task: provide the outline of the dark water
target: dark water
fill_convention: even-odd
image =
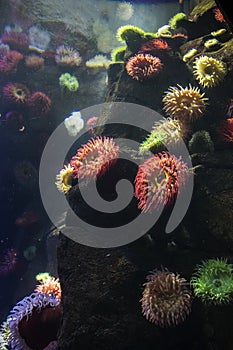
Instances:
[[[1,162],[0,175],[0,323],[8,320],[0,332],[0,349],[143,349],[185,349],[232,350],[231,336],[233,284],[232,266],[233,258],[232,204],[233,184],[233,94],[233,37],[230,24],[213,1],[72,1],[0,1],[0,158]],[[7,316],[18,302],[31,294],[40,283],[36,276],[43,271],[60,280],[63,300],[57,297],[55,286],[51,287],[49,304],[36,306],[29,312],[23,302],[13,313],[16,319]],[[195,282],[197,267],[204,263],[208,268],[198,292]],[[36,319],[36,308],[39,315],[46,314],[45,321],[25,322],[26,316]],[[116,187],[121,179],[127,179],[131,186]],[[96,176],[97,193],[105,203],[97,201],[93,180]],[[82,219],[78,226],[72,212]],[[153,142],[147,139],[153,127]],[[135,222],[129,230],[125,227],[130,221]],[[37,335],[35,329],[42,329]]]

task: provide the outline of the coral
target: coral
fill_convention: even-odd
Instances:
[[[2,254],[2,255],[0,259],[0,276],[4,276],[14,271],[18,260],[18,254],[16,250],[12,248],[8,249]]]
[[[200,56],[195,59],[193,66],[193,73],[196,79],[199,83],[201,85],[206,88],[210,88],[215,86],[219,84],[224,78],[227,73],[227,69],[225,63],[219,60],[212,57],[206,56]]]
[[[142,154],[153,149],[160,149],[162,145],[166,146],[179,144],[183,137],[186,137],[188,131],[184,127],[179,120],[175,120],[171,118],[163,118],[161,121],[154,123],[152,131],[146,139],[146,140],[141,143],[139,151]]]
[[[127,72],[132,78],[136,80],[143,81],[143,80],[156,77],[163,67],[163,65],[158,57],[153,56],[149,54],[141,54],[139,53],[129,59],[126,65],[126,70]]]
[[[26,105],[28,101],[28,96],[29,98],[30,93],[29,89],[23,84],[19,83],[9,83],[3,87],[3,93],[4,97],[8,102],[18,106]]]
[[[18,66],[19,62],[23,59],[23,55],[20,53],[16,51],[10,50],[0,49],[0,72],[3,73],[8,74],[12,74],[16,73]]]
[[[187,166],[181,159],[164,152],[156,154],[140,165],[135,180],[135,196],[139,201],[138,208],[145,212],[150,212],[162,205],[165,206],[173,203],[179,191],[185,183],[189,175],[189,171]]]
[[[88,131],[91,135],[94,135],[94,129],[96,126],[99,118],[97,117],[91,117],[87,120],[85,128],[87,132]]]
[[[48,32],[44,30],[42,30],[38,27],[37,26],[33,26],[29,28],[29,37],[30,47],[39,52],[41,52],[47,49],[48,46],[50,41],[50,36]]]
[[[66,195],[72,186],[72,175],[74,168],[69,164],[66,166],[65,164],[63,168],[56,177],[56,181],[55,184],[58,190]]]
[[[146,319],[158,326],[163,327],[173,327],[184,321],[191,311],[192,297],[191,291],[187,287],[187,281],[179,276],[166,270],[159,271],[155,270],[151,275],[147,276],[147,280],[141,301],[142,308],[142,312]]]
[[[71,92],[75,92],[77,91],[79,87],[79,83],[76,77],[68,73],[63,73],[59,78],[59,83],[61,87],[67,91]]]
[[[192,87],[190,83],[189,86],[184,88],[178,84],[177,87],[169,87],[168,91],[166,92],[164,97],[162,101],[164,102],[164,109],[166,113],[170,116],[175,118],[183,122],[189,121],[193,121],[201,117],[204,111],[206,106],[206,102],[208,99],[204,97],[204,93],[201,94],[200,90],[196,87]]]
[[[176,29],[179,25],[179,23],[178,22],[182,20],[186,19],[186,14],[181,12],[179,13],[178,13],[171,18],[169,20],[169,25],[172,30]]]
[[[214,16],[216,20],[220,22],[224,22],[226,21],[222,13],[219,8],[215,8],[217,9],[213,9]]]
[[[42,349],[48,345],[52,341],[56,340],[58,328],[60,324],[61,308],[59,301],[54,297],[49,296],[45,294],[33,293],[31,295],[26,297],[15,305],[7,318],[7,322],[11,333],[11,345],[12,349]]]
[[[154,56],[160,55],[169,51],[170,51],[170,47],[168,45],[166,41],[159,39],[155,38],[147,42],[141,46],[140,52],[144,53],[148,53]]]
[[[112,61],[108,59],[107,56],[99,54],[97,55],[96,55],[92,58],[85,62],[87,68],[89,68],[93,69],[95,73],[99,72],[102,68],[107,69],[109,66],[111,62]]]
[[[52,101],[51,100],[47,95],[42,92],[38,91],[35,92],[29,96],[28,101],[28,106],[32,115],[35,117],[37,117],[44,116],[48,114],[51,108]]]
[[[123,62],[124,60],[124,58],[127,46],[121,46],[123,47],[118,47],[112,50],[111,54],[111,58],[113,62]]]
[[[220,138],[223,142],[232,143],[233,143],[233,118],[228,118],[221,123],[219,129],[218,127],[218,131]]]
[[[190,59],[194,57],[197,53],[197,49],[193,48],[189,50],[183,57],[184,58],[182,58],[184,62],[186,62]]]
[[[13,131],[22,132],[25,130],[25,119],[23,115],[19,112],[14,110],[11,110],[6,113],[4,117],[6,124],[7,127]]]
[[[27,51],[29,46],[29,39],[27,35],[23,33],[19,32],[11,31],[8,31],[4,32],[1,38],[2,43],[7,44],[14,50],[18,50]]]
[[[26,67],[36,70],[39,69],[44,66],[44,62],[45,62],[44,58],[35,54],[31,54],[25,57],[25,63]]]
[[[112,164],[116,161],[118,157],[119,147],[115,143],[112,138],[106,137],[97,137],[92,139],[82,146],[77,152],[75,156],[71,158],[70,165],[74,168],[73,172],[73,176],[76,178],[82,179],[88,182],[91,180],[95,179],[96,176],[101,176],[106,173]]]
[[[51,297],[55,297],[60,303],[61,299],[61,288],[59,280],[59,278],[55,278],[49,275],[48,278],[41,280],[39,285],[37,285],[34,291],[35,292],[43,294],[45,294]]]
[[[81,116],[81,113],[78,111],[73,111],[71,115],[69,117],[65,118],[64,122],[66,129],[67,129],[70,136],[74,136],[74,137],[83,129],[84,125],[84,121]]]
[[[122,43],[127,43],[127,46],[130,42],[139,40],[139,41],[143,39],[145,35],[145,32],[141,29],[132,25],[126,25],[118,28],[116,36],[119,42],[120,41]]]
[[[194,290],[194,294],[201,299],[203,303],[221,304],[228,303],[232,300],[233,290],[233,269],[232,265],[227,263],[226,259],[208,259],[210,260],[203,261],[201,265],[197,266],[196,271],[193,275],[190,282]]]
[[[204,130],[200,130],[200,131],[195,132],[189,142],[189,149],[191,153],[202,153],[213,152],[214,150],[214,144],[209,133],[210,132],[208,132]]]
[[[78,51],[68,46],[62,45],[56,49],[55,59],[56,63],[60,66],[65,66],[76,67],[81,65],[82,59]]]
[[[125,2],[118,4],[117,8],[116,15],[119,19],[123,21],[127,21],[133,16],[134,12],[134,10],[132,4],[128,2]]]

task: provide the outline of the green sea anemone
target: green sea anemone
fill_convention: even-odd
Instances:
[[[161,149],[164,149],[163,141],[167,138],[166,137],[164,134],[153,131],[152,131],[144,141],[140,144],[139,151],[140,154],[143,154],[150,151],[153,151],[158,152],[163,150]]]
[[[71,91],[69,92],[74,92],[78,90],[79,86],[79,85],[78,81],[76,77],[71,75],[68,73],[63,73],[59,78],[59,82],[60,86],[66,90]]]
[[[195,153],[204,153],[213,152],[214,150],[214,144],[209,133],[210,132],[208,132],[204,130],[200,130],[200,131],[195,132],[192,136],[189,142],[189,149],[192,154]]]
[[[123,62],[124,60],[124,58],[127,46],[121,46],[123,47],[118,47],[112,50],[111,54],[111,58],[113,62]]]
[[[192,277],[190,282],[194,290],[194,294],[201,299],[204,303],[208,303],[217,305],[229,303],[232,299],[233,291],[233,266],[227,263],[226,259],[208,259],[210,260],[203,261],[201,265],[197,267],[196,271]]]
[[[170,18],[169,22],[170,28],[174,30],[175,29],[178,27],[178,22],[185,19],[186,18],[186,14],[181,12],[182,13],[177,13],[177,14]]]

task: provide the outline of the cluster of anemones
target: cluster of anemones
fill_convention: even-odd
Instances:
[[[119,154],[119,147],[115,143],[112,138],[106,137],[98,137],[90,140],[80,148],[78,149],[76,154],[72,158],[69,164],[62,169],[56,178],[57,181],[55,182],[56,186],[59,191],[64,193],[68,193],[72,186],[72,179],[79,179],[83,180],[87,183],[92,180],[105,174],[108,170],[114,163],[117,159]]]
[[[146,319],[158,326],[163,327],[172,327],[184,321],[191,311],[192,297],[191,291],[188,289],[186,280],[175,274],[166,270],[159,271],[157,270],[147,277],[147,281],[145,284],[145,288],[143,292],[143,296],[141,300],[142,312]]]
[[[126,64],[126,70],[129,75],[134,79],[140,81],[153,78],[157,76],[159,74],[163,67],[161,60],[157,57],[150,54],[139,53],[134,56],[130,58]]]
[[[135,180],[135,196],[138,200],[138,208],[145,212],[150,212],[162,205],[164,207],[169,204],[173,203],[179,192],[186,182],[189,175],[189,170],[186,164],[181,159],[167,153],[167,152],[163,152],[154,155],[140,165]]]
[[[170,116],[179,120],[182,122],[193,121],[201,117],[206,107],[206,102],[208,99],[204,97],[205,94],[200,92],[199,88],[190,86],[184,88],[178,84],[177,87],[169,87],[168,91],[166,92],[164,97],[162,101],[164,102],[164,109],[166,113]]]
[[[25,51],[27,51],[29,47],[29,39],[27,35],[25,33],[13,31],[7,31],[5,32],[4,32],[1,38],[2,43],[7,44],[13,49]]]
[[[209,56],[200,56],[195,59],[193,66],[193,73],[195,77],[199,84],[203,86],[205,88],[210,88],[215,86],[219,84],[224,78],[227,73],[227,68],[224,62]]]

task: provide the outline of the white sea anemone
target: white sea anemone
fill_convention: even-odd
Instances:
[[[33,49],[37,50],[39,52],[46,50],[49,44],[50,40],[50,35],[47,31],[43,30],[42,30],[36,26],[33,26],[29,28],[29,34],[30,48]]]
[[[84,125],[84,121],[81,116],[81,113],[78,111],[73,111],[71,115],[69,117],[65,118],[64,122],[65,126],[68,131],[69,135],[74,137],[83,129]]]
[[[117,8],[116,15],[120,20],[127,21],[133,16],[134,12],[134,10],[132,4],[128,2],[124,2],[120,4],[119,4]]]

